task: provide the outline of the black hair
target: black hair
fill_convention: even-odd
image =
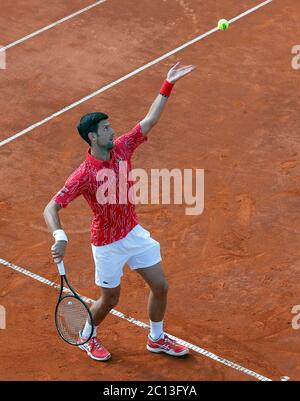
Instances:
[[[89,113],[85,115],[81,118],[79,123],[77,127],[79,133],[82,138],[91,146],[91,143],[88,134],[91,132],[97,133],[99,121],[105,120],[109,118],[109,116],[104,113],[99,112],[95,112],[93,113]]]

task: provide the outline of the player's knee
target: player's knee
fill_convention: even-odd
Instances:
[[[101,288],[101,295],[100,300],[101,304],[110,309],[114,308],[118,303],[119,302],[120,290],[120,286],[119,286],[115,288]]]
[[[117,292],[116,294],[112,293],[112,294],[105,295],[102,299],[102,301],[105,305],[105,306],[109,308],[113,308],[118,304],[119,300],[119,295]]]
[[[166,280],[164,280],[151,287],[151,289],[154,295],[158,297],[163,297],[167,295],[168,291],[168,284]]]

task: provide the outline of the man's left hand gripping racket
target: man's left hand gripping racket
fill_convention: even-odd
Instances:
[[[59,297],[55,311],[55,322],[59,335],[68,343],[72,345],[83,345],[91,339],[93,332],[93,319],[90,311],[88,307],[85,303],[73,289],[70,285],[66,276],[64,265],[63,261],[57,265],[61,280],[61,285]],[[89,335],[83,339],[78,335],[84,328],[87,322],[89,322],[90,332],[85,334]],[[64,289],[64,280],[70,290],[67,295],[63,295]]]

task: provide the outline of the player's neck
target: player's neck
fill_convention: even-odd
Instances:
[[[97,148],[91,148],[91,155],[95,158],[99,160],[108,161],[112,160],[111,159],[111,150],[110,150],[103,148],[99,147]]]
[[[91,155],[96,159],[106,161],[110,161],[111,157],[110,150],[103,148],[96,148],[98,149],[93,148],[93,150],[91,147]]]

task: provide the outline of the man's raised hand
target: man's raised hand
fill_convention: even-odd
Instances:
[[[193,65],[185,66],[180,66],[180,62],[177,62],[170,70],[167,75],[167,81],[173,84],[180,79],[191,72],[197,67]]]

